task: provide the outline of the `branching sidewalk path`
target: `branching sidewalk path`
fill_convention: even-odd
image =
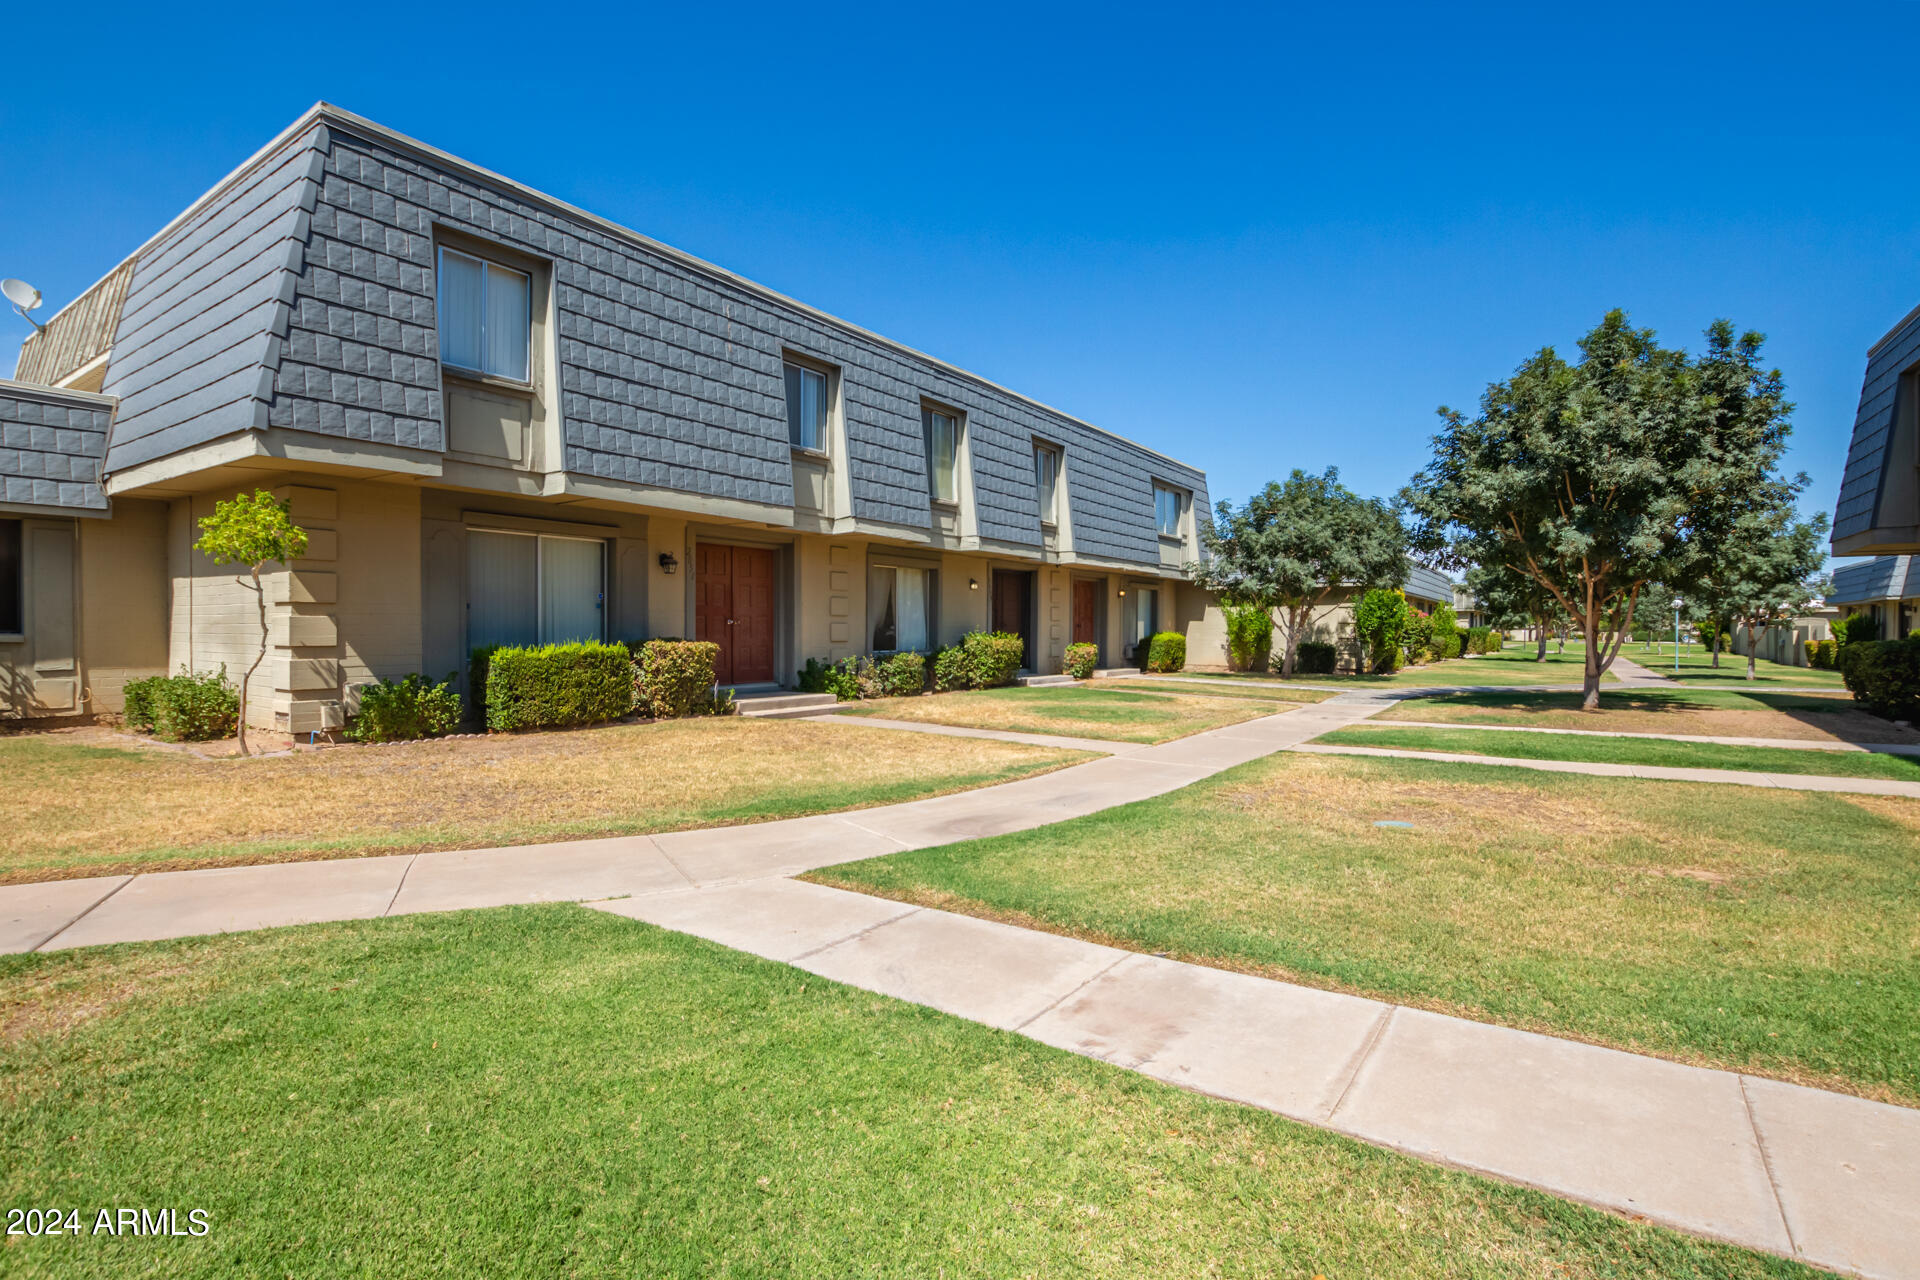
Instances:
[[[784,878],[833,863],[1038,827],[1159,794],[1280,749],[1313,748],[1311,738],[1367,718],[1407,694],[1370,689],[1152,747],[1098,744],[1112,755],[1035,778],[893,806],[763,824],[550,845],[112,877],[0,888],[0,952],[59,948],[415,912],[571,899],[799,966],[824,977],[918,1003],[1423,1158],[1490,1174],[1680,1229],[1871,1278],[1920,1280],[1920,1111],[1727,1072],[1705,1069],[1245,975],[1234,974]]]

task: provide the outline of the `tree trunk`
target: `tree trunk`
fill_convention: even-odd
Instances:
[[[1600,662],[1598,620],[1590,605],[1583,620],[1583,637],[1585,644],[1585,655],[1583,675],[1583,693],[1582,710],[1599,710]]]
[[[1719,661],[1721,646],[1721,632],[1717,620],[1713,625],[1713,633],[1711,647],[1711,666],[1716,669],[1721,665]]]
[[[1755,628],[1751,623],[1744,628],[1748,642],[1746,679],[1750,681],[1754,680],[1756,675],[1756,657]]]
[[[1542,663],[1547,659],[1547,630],[1543,626],[1538,632],[1537,650],[1536,661]]]
[[[251,755],[247,739],[250,681],[264,657],[269,638],[263,588],[259,578],[258,566],[252,566],[250,570],[252,578],[252,588],[256,596],[260,628],[260,646],[254,660],[242,675],[240,686],[238,737],[239,753],[243,756]]]

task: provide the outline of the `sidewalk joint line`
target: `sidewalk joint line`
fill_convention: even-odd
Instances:
[[[1747,1077],[1743,1074],[1736,1074],[1745,1112],[1761,1159],[1771,1194],[1793,1257],[1798,1258],[1805,1257],[1794,1235],[1791,1224],[1785,1210],[1784,1203],[1766,1144],[1759,1128],[1747,1086]]]
[[[1123,952],[1121,956],[1082,982],[1015,1026],[1011,1030],[1017,1033],[1022,1032],[1025,1028],[1089,987],[1126,960],[1140,953],[1130,952]]]
[[[138,878],[138,874],[129,874],[119,884],[113,887],[73,918],[60,926],[37,943],[29,950],[36,952],[83,920],[100,906]]]
[[[863,825],[842,814],[831,815],[838,821],[855,829],[888,841],[899,846],[901,851],[906,851],[915,847],[899,838]]]
[[[1352,1066],[1347,1073],[1333,1104],[1326,1113],[1326,1123],[1331,1124],[1335,1116],[1347,1100],[1363,1068],[1383,1039],[1387,1028],[1401,1006],[1387,1005],[1356,1054]]]
[[[647,840],[676,873],[681,875],[691,889],[701,887],[691,876],[672,856],[669,851],[649,834]]]
[[[915,904],[897,903],[907,908],[906,910],[858,930],[850,934],[799,954],[783,962],[790,965],[796,965],[802,960],[810,958],[828,950],[864,937],[882,928],[898,922],[928,909]],[[852,893],[848,889],[837,892]]]
[[[389,916],[402,891],[413,866],[422,855],[416,852],[408,861],[406,866],[390,900],[382,914],[382,918]]]

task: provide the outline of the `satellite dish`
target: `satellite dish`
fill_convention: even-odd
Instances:
[[[22,280],[11,278],[0,280],[0,293],[4,293],[5,298],[23,312],[37,309],[41,304],[42,299],[39,291]]]
[[[27,314],[41,305],[42,299],[40,291],[24,281],[14,278],[0,279],[0,291],[18,314],[27,319],[37,332],[44,330],[44,326]]]

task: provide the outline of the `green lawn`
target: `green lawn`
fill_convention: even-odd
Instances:
[[[1746,682],[1747,660],[1742,654],[1721,653],[1719,667],[1712,666],[1712,656],[1698,644],[1682,645],[1676,674],[1673,642],[1649,646],[1628,641],[1621,650],[1622,655],[1663,675],[1688,683]],[[1756,659],[1753,683],[1809,687],[1845,688],[1839,671],[1814,669]]]
[[[1429,663],[1405,668],[1389,675],[1363,674],[1313,675],[1299,673],[1293,679],[1304,684],[1375,686],[1394,688],[1493,685],[1579,684],[1583,678],[1583,659],[1577,646],[1570,645],[1565,654],[1555,654],[1550,644],[1546,661],[1537,663],[1532,645],[1522,649],[1511,647],[1496,653]],[[1177,681],[1195,675],[1226,676],[1253,681],[1280,681],[1275,672],[1220,672],[1206,671],[1166,677]],[[1609,683],[1615,679],[1610,672],[1603,679]]]
[[[899,734],[882,752],[833,726],[730,716],[367,748],[348,747],[272,758],[203,760],[186,753],[141,747],[106,731],[0,734],[0,882],[445,848],[521,844],[768,820],[903,801],[1020,778],[1091,757],[1078,753],[1008,743]]]
[[[965,727],[1142,743],[1156,743],[1290,709],[1300,701],[1286,696],[1228,698],[1206,696],[1201,685],[1190,695],[1182,688],[1171,694],[1138,690],[1105,680],[1089,685],[1000,688],[868,701],[842,706],[841,713]]]
[[[202,1208],[212,1224],[206,1238],[7,1238],[4,1271],[12,1277],[226,1276],[1106,1276],[1813,1277],[1812,1271],[1389,1153],[999,1032],[581,907],[551,906],[392,919],[0,959],[0,1138],[7,1205],[96,1207]]]
[[[1621,737],[1599,737],[1580,735],[1361,725],[1333,732],[1314,740],[1326,744],[1471,754],[1492,757],[1718,769],[1804,775],[1920,781],[1920,757],[1859,752],[1730,746]]]
[[[1316,703],[1337,695],[1332,691],[1277,683],[1257,684],[1228,684],[1183,677],[1151,677],[1143,678],[1115,677],[1103,680],[1095,689],[1105,689],[1110,685],[1127,692],[1153,692],[1199,698],[1251,698],[1292,703]]]
[[[1920,1095],[1920,800],[1561,775],[1466,764],[1280,753],[1160,797],[1030,832],[845,864],[812,875],[823,882],[1027,923],[1140,950],[1319,985],[1694,1062],[1718,1065],[1914,1104]],[[1412,830],[1377,827],[1377,821],[1411,821]]]
[[[1578,693],[1539,691],[1447,693],[1403,701],[1379,714],[1377,720],[1536,726],[1595,730],[1888,743],[1920,743],[1920,734],[1863,712],[1847,694],[1777,692],[1766,689],[1727,690],[1677,687],[1604,690],[1597,711],[1582,711]]]

